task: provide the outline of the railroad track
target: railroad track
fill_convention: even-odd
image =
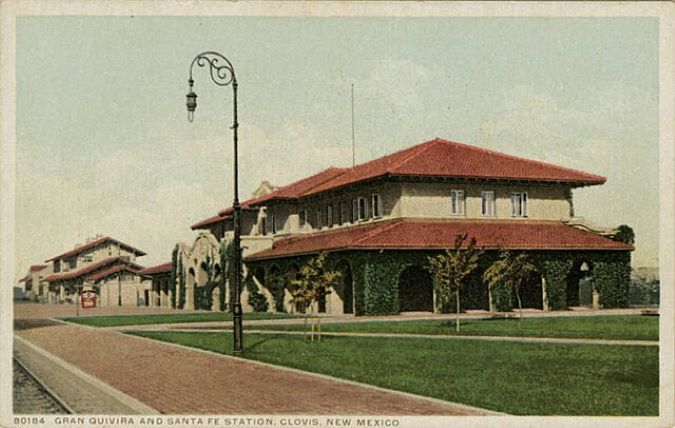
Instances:
[[[73,414],[75,413],[71,407],[48,387],[27,367],[23,364],[19,358],[13,355],[13,410],[15,414]]]

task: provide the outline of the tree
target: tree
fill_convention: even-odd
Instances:
[[[326,253],[322,252],[318,256],[308,259],[300,268],[297,278],[291,280],[292,289],[290,291],[294,303],[304,304],[305,307],[309,307],[312,315],[311,320],[311,340],[314,341],[314,327],[316,321],[320,341],[320,326],[317,314],[319,299],[329,293],[329,289],[337,283],[341,276],[341,273],[337,271],[331,271],[326,269]]]
[[[532,274],[538,271],[538,270],[532,259],[526,253],[515,254],[509,251],[501,251],[498,258],[483,274],[483,280],[491,290],[500,285],[505,285],[517,298],[521,322],[522,320],[522,305],[519,292],[521,286],[525,281],[529,280]]]
[[[460,332],[460,291],[465,280],[478,266],[478,261],[483,251],[476,247],[476,239],[472,237],[467,246],[463,247],[469,234],[458,234],[455,240],[454,249],[446,249],[444,253],[436,256],[428,257],[429,265],[429,270],[434,278],[434,291],[438,297],[449,301],[453,293],[455,294],[456,306],[456,331]]]

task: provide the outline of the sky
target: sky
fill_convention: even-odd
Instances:
[[[198,105],[193,124],[188,122],[185,106],[189,65],[197,53],[212,49],[226,55],[234,65],[239,83],[240,157],[240,199],[246,199],[263,179],[280,186],[332,166],[351,166],[351,115],[350,84],[354,84],[356,162],[361,163],[437,137],[567,166],[608,177],[605,185],[574,190],[575,213],[601,226],[631,225],[637,234],[633,266],[658,266],[659,173],[658,168],[658,22],[655,18],[381,17],[279,17],[25,16],[17,18],[16,92],[16,274],[22,277],[29,265],[39,263],[98,233],[114,237],[149,253],[139,261],[147,266],[168,261],[177,241],[191,243],[195,235],[189,226],[232,204],[232,90],[214,85],[205,69],[194,70]]]

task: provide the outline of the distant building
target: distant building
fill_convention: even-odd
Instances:
[[[32,266],[26,282],[30,281],[33,297],[50,303],[76,301],[78,293],[84,290],[94,291],[98,296],[98,304],[103,306],[124,305],[139,305],[144,293],[140,272],[144,267],[136,263],[136,258],[145,255],[143,251],[110,237],[104,236],[96,236],[70,250],[48,259],[45,267]],[[39,289],[34,288],[39,283]]]
[[[330,292],[319,305],[319,311],[334,314],[380,314],[407,311],[441,311],[444,305],[433,292],[432,279],[427,269],[427,257],[453,246],[457,234],[467,234],[486,250],[485,260],[494,260],[499,250],[527,251],[535,260],[540,271],[522,288],[523,306],[545,310],[558,309],[579,305],[579,284],[581,279],[593,277],[595,306],[618,307],[627,305],[631,245],[614,238],[616,230],[594,226],[575,214],[572,193],[575,188],[604,184],[605,177],[457,143],[436,139],[351,168],[330,168],[314,175],[242,202],[242,245],[244,249],[246,276],[242,299],[245,310],[252,310],[249,300],[250,293],[260,293],[267,299],[269,310],[295,311],[288,291],[302,264],[307,258],[324,251],[329,253],[329,268],[342,271],[342,283]],[[184,286],[184,308],[202,307],[200,302],[229,301],[230,285],[222,277],[227,271],[225,251],[233,236],[232,207],[191,226],[200,232],[193,246],[181,244],[176,247],[172,269]],[[480,281],[483,265],[468,282],[462,302],[464,309],[493,309],[494,298]]]
[[[51,271],[48,265],[41,264],[39,265],[34,265],[30,266],[27,274],[18,281],[24,283],[25,298],[29,300],[36,301],[38,300],[39,296],[44,296],[47,292],[48,283],[43,279],[52,272]]]

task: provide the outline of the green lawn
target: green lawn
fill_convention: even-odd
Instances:
[[[302,337],[267,334],[247,334],[245,338],[245,350],[241,357],[329,375],[384,387],[519,415],[643,415],[656,416],[658,412],[658,347],[514,343],[470,340],[462,341],[386,338],[342,337],[324,337],[321,342],[310,342]],[[223,353],[231,353],[231,335],[222,333],[138,332],[137,335]]]
[[[513,336],[606,339],[647,340],[658,340],[659,336],[658,329],[659,317],[638,315],[616,316],[606,316],[523,318],[522,323],[517,319],[487,319],[461,320],[461,330],[458,334],[455,330],[455,320],[393,321],[383,321],[331,324],[321,324],[321,330],[328,332],[393,333],[450,335]],[[300,331],[305,328],[301,325],[257,325],[250,328],[265,330],[290,331]]]
[[[215,321],[232,321],[232,313],[228,312],[202,312],[204,313],[169,314],[131,315],[109,316],[71,317],[59,318],[66,321],[90,326],[103,327],[135,325],[200,322]],[[262,312],[244,314],[244,320],[275,319],[283,319],[294,317],[287,314],[282,314]]]

